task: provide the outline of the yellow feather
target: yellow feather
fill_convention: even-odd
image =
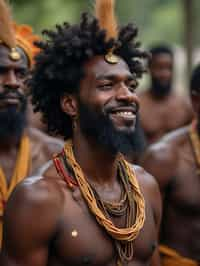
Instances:
[[[106,39],[114,38],[117,39],[118,33],[118,27],[117,20],[115,14],[115,0],[96,0],[95,5],[95,13],[97,20],[98,18],[99,24],[101,29],[105,29],[106,31]]]

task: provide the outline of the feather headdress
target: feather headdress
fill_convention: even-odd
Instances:
[[[10,48],[12,49],[12,48],[16,47],[16,41],[14,33],[14,30],[12,26],[12,18],[10,9],[6,4],[4,0],[0,0],[0,40]]]
[[[106,39],[114,38],[115,40],[118,36],[118,27],[117,20],[115,14],[115,0],[96,0],[95,11],[96,18],[98,19],[100,28],[106,30]]]
[[[98,20],[100,28],[106,31],[106,40],[108,40],[112,38],[114,39],[118,39],[118,26],[117,19],[115,15],[115,0],[96,0],[95,5],[95,15]],[[111,49],[105,56],[105,60],[109,63],[114,64],[118,62],[119,60],[119,58],[115,55],[113,53],[114,49]]]
[[[11,60],[18,60],[20,59],[20,55],[16,48],[18,46],[23,49],[28,58],[30,62],[31,67],[33,63],[33,59],[37,52],[39,51],[34,44],[34,42],[39,40],[39,37],[33,34],[31,27],[30,27],[26,25],[18,25],[14,23],[13,22],[10,7],[6,4],[5,0],[0,0],[0,43],[4,43],[5,45],[11,49],[10,56]]]
[[[13,26],[15,34],[16,41],[18,46],[22,48],[28,57],[31,65],[32,66],[34,62],[34,56],[39,52],[39,48],[37,48],[34,44],[35,42],[40,40],[39,36],[34,34],[33,35],[33,31],[31,27],[27,25],[18,25],[15,23],[14,22]]]

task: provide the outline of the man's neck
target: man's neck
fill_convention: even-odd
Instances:
[[[74,155],[76,160],[81,167],[87,179],[100,185],[112,183],[116,180],[117,174],[117,154],[113,154],[109,153],[107,149],[104,148],[97,144],[95,140],[91,138],[86,138],[82,135],[77,135],[73,139]]]

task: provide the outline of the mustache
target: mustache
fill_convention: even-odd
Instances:
[[[0,100],[3,100],[9,97],[10,96],[14,98],[16,98],[21,101],[24,101],[25,100],[25,96],[19,92],[18,91],[8,90],[2,93],[0,93]]]

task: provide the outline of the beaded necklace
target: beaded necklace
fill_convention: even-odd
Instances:
[[[74,185],[78,185],[83,197],[92,213],[95,217],[97,221],[107,232],[113,239],[117,250],[119,259],[116,265],[122,265],[122,263],[127,263],[133,259],[133,242],[138,235],[144,224],[145,218],[145,203],[134,172],[127,161],[126,162],[122,155],[119,156],[118,163],[118,167],[120,182],[123,189],[120,202],[114,203],[103,201],[94,188],[88,183],[80,166],[76,161],[73,152],[72,140],[66,142],[62,155],[62,160],[57,156],[53,159],[57,170],[66,180],[72,190]],[[113,224],[111,216],[122,216],[125,215],[126,219],[125,228],[118,228]],[[66,174],[66,168],[73,174],[75,181]]]

